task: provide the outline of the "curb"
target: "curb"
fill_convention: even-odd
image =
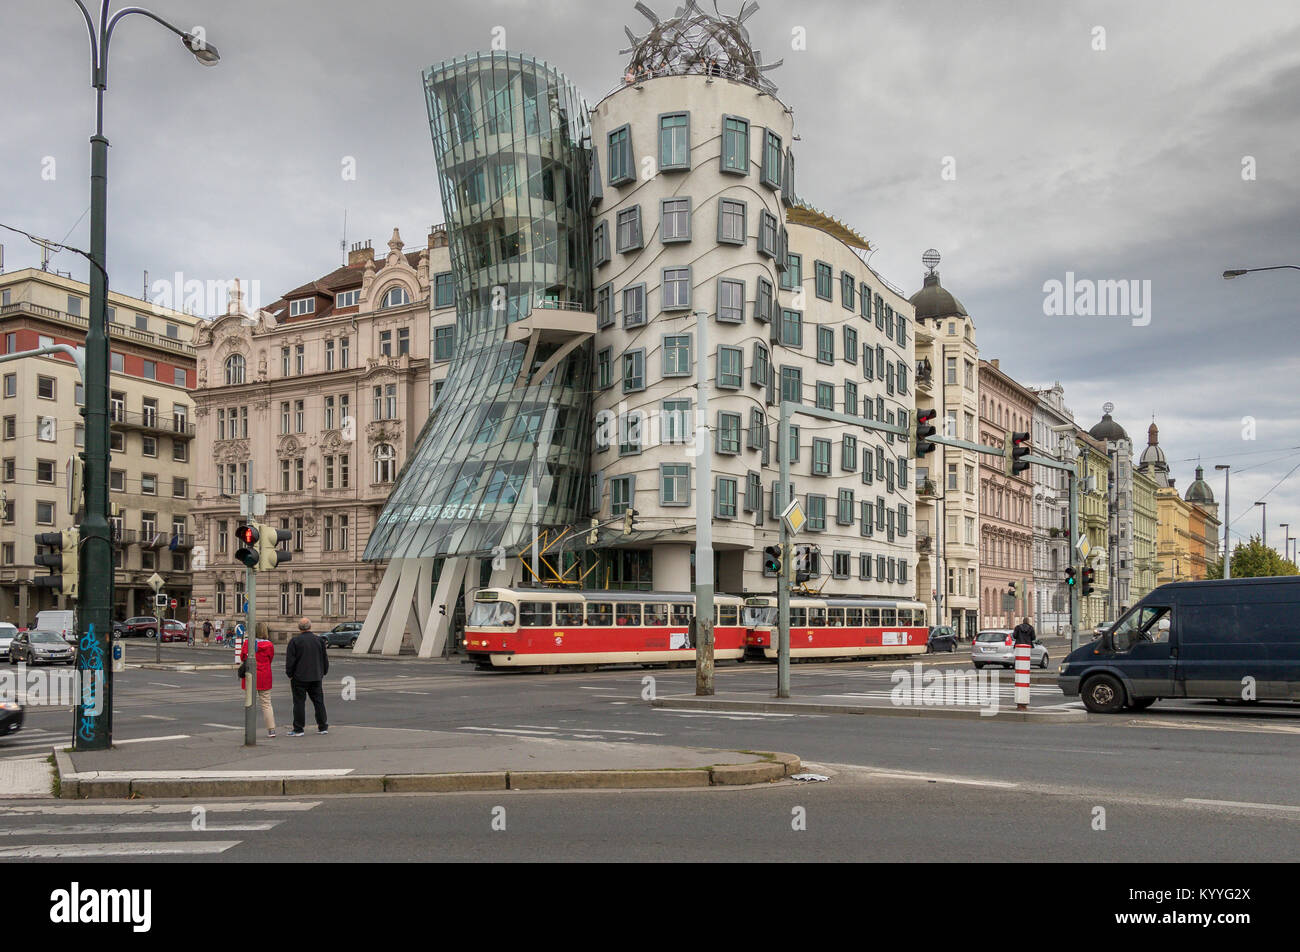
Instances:
[[[750,785],[776,782],[803,769],[798,755],[775,752],[748,752],[765,759],[755,763],[689,768],[655,768],[640,770],[507,771],[459,773],[364,775],[311,778],[212,778],[104,780],[63,778],[74,773],[69,755],[56,748],[55,754],[62,799],[312,796],[329,794],[497,791],[501,790],[591,790],[667,788],[671,789]]]
[[[144,663],[128,663],[126,667],[142,670],[154,670],[184,672],[216,670],[236,670],[237,666],[234,662],[214,664],[213,663],[205,664],[186,662],[148,662]]]
[[[691,697],[677,698],[657,698],[650,703],[652,707],[666,708],[723,710],[736,712],[765,713],[847,714],[903,717],[932,717],[936,718],[1064,723],[1088,722],[1088,716],[1085,711],[1029,711],[1003,710],[995,715],[982,715],[979,709],[966,710],[931,707],[879,707],[782,701],[751,701]]]

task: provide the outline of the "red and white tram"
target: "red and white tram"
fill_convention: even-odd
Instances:
[[[690,623],[695,611],[695,595],[688,593],[489,588],[477,591],[465,628],[464,646],[470,659],[480,667],[540,667],[549,671],[564,666],[580,666],[590,670],[597,665],[623,663],[694,663],[696,653],[691,640]],[[736,595],[715,594],[714,644],[716,660],[744,660],[746,631],[741,622],[742,599]]]
[[[927,651],[928,629],[925,624],[925,606],[917,601],[882,598],[792,597],[790,601],[791,658],[836,658],[923,654]],[[750,597],[745,599],[742,619],[746,630],[746,647],[749,654],[772,660],[777,659],[777,602],[776,598]]]

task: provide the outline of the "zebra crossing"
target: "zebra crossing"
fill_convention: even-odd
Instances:
[[[25,726],[22,730],[0,742],[0,760],[22,760],[37,757],[43,758],[48,756],[53,748],[70,746],[72,742],[71,730],[60,731]]]
[[[0,859],[70,859],[217,856],[241,845],[252,835],[269,832],[299,814],[315,809],[322,801],[274,800],[234,802],[214,801],[202,804],[173,802],[76,803],[41,802],[0,804]]]

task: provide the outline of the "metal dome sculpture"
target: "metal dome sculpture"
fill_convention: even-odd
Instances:
[[[781,60],[763,65],[761,52],[753,49],[744,21],[759,9],[757,1],[746,0],[735,17],[717,11],[715,0],[714,15],[701,9],[695,0],[688,0],[685,5],[677,8],[672,19],[663,20],[641,1],[634,8],[649,20],[651,28],[645,36],[638,37],[628,26],[624,28],[632,47],[620,51],[620,55],[631,54],[626,76],[636,80],[660,76],[693,73],[732,79],[752,85],[770,94],[776,94],[776,85],[763,74],[783,64]]]

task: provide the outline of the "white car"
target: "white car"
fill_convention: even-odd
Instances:
[[[1013,629],[990,629],[980,631],[972,643],[972,662],[975,668],[979,669],[989,664],[1002,665],[1009,668],[1014,668],[1015,660],[1015,645]],[[1031,665],[1045,669],[1048,665],[1049,659],[1047,650],[1041,642],[1037,642],[1031,646]]]
[[[16,626],[10,623],[6,623],[0,622],[0,657],[7,658],[10,646],[18,630]]]

